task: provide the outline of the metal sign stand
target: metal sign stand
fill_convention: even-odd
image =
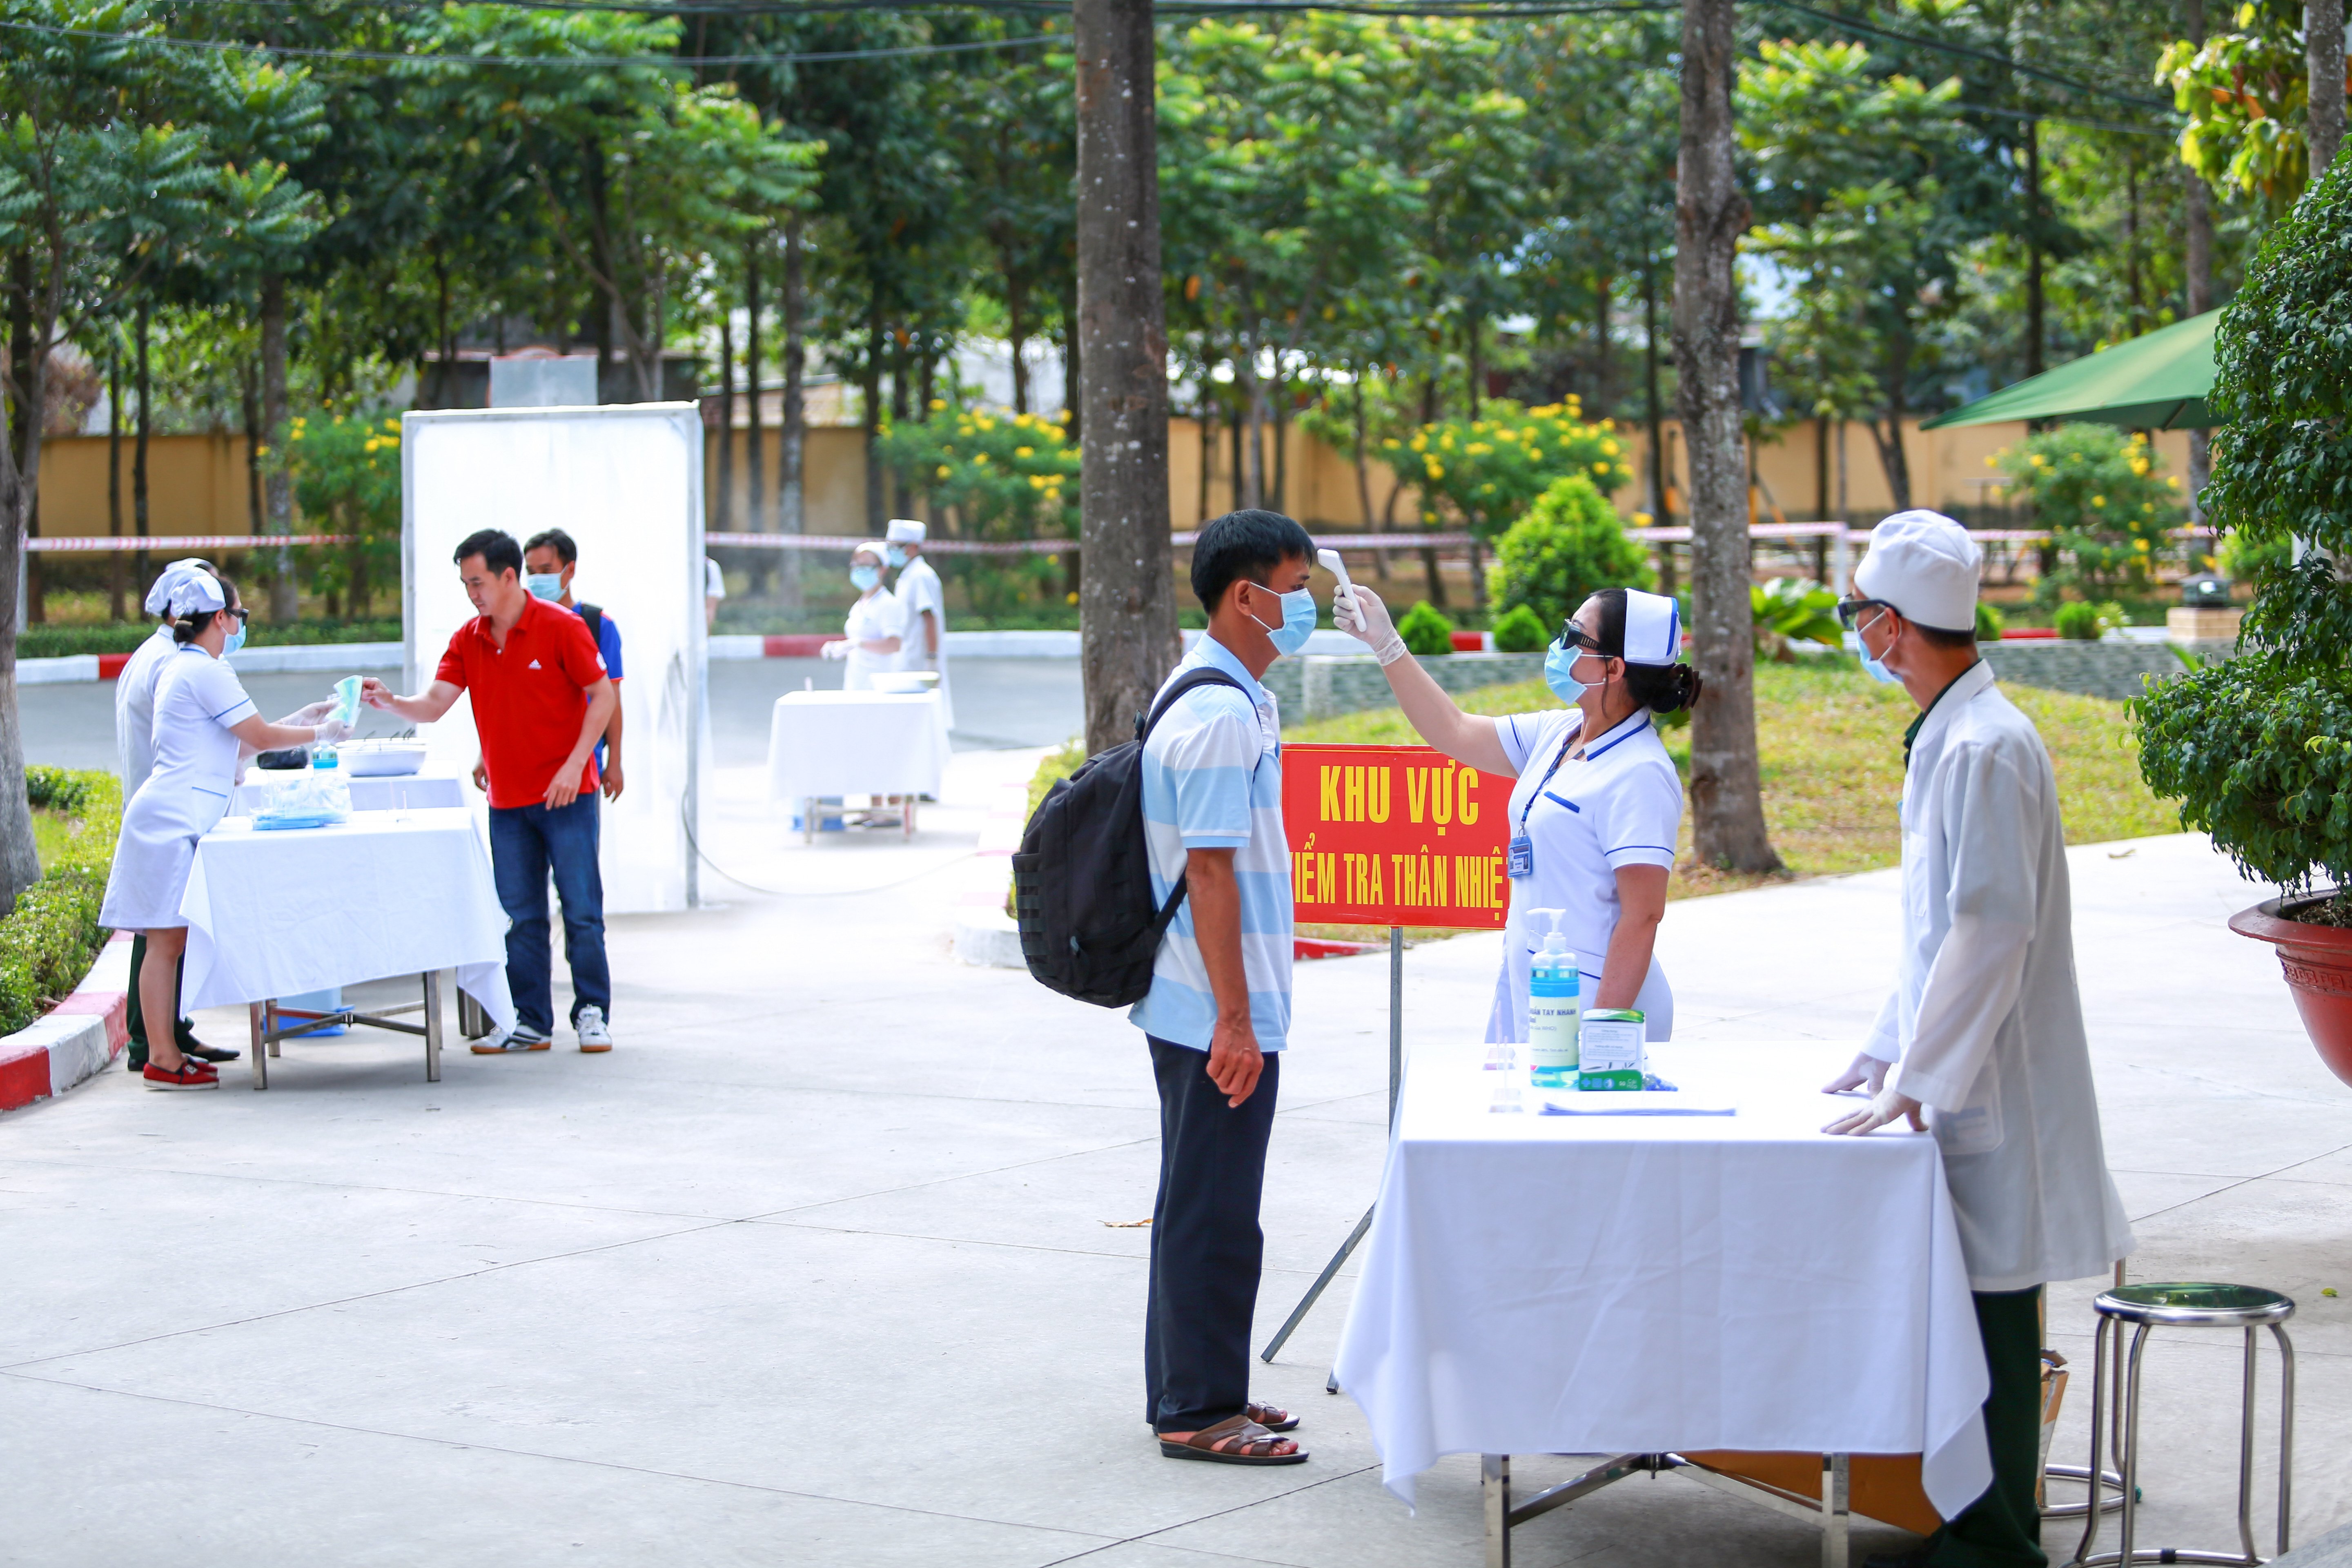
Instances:
[[[1390,1018],[1388,1111],[1389,1137],[1394,1140],[1401,1085],[1403,928],[1392,925],[1390,930]],[[1261,1354],[1263,1362],[1271,1363],[1369,1230],[1377,1206],[1376,1201],[1365,1213]],[[1327,1383],[1327,1392],[1339,1393],[1335,1373]]]

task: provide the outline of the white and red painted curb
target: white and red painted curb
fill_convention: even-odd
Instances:
[[[1011,858],[1018,847],[1025,826],[1026,778],[1001,784],[991,791],[977,846],[973,872],[968,886],[957,896],[953,929],[954,952],[961,962],[977,966],[1025,969],[1017,926],[1006,911],[1012,887]]]
[[[24,1029],[0,1038],[0,1111],[14,1110],[45,1098],[63,1095],[71,1087],[106,1069],[128,1043],[127,1017],[131,933],[124,931],[107,942],[80,984],[49,1013]]]

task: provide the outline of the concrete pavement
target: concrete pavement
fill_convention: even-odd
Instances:
[[[1423,1482],[1417,1517],[1383,1492],[1360,1413],[1320,1391],[1347,1304],[1343,1279],[1258,1388],[1303,1413],[1311,1464],[1260,1473],[1160,1460],[1141,1423],[1139,1335],[1156,1125],[1148,1062],[1124,1021],[948,955],[951,908],[982,880],[971,853],[985,807],[1028,772],[1036,752],[962,752],[911,846],[893,833],[827,835],[805,847],[761,809],[756,769],[722,765],[709,849],[746,890],[724,909],[614,922],[616,1052],[452,1059],[433,1086],[406,1039],[371,1035],[288,1047],[268,1092],[148,1094],[120,1072],[0,1123],[0,1563],[45,1564],[818,1563],[1455,1565],[1478,1562],[1475,1460],[1451,1458]],[[2352,1100],[2305,1045],[2269,950],[2228,934],[2222,918],[2257,897],[2199,840],[2168,837],[2074,851],[2077,945],[2112,1159],[2142,1240],[2134,1278],[2221,1278],[2284,1288],[2301,1300],[2300,1534],[2352,1519],[2341,1459],[2352,1433],[2352,1321],[2319,1287],[2352,1288]],[[1688,1040],[1817,1039],[1834,1063],[1874,1013],[1893,966],[1893,872],[1674,904],[1662,945]],[[1304,965],[1269,1178],[1262,1342],[1364,1208],[1381,1164],[1387,974],[1379,956]],[[1673,1477],[1627,1482],[1517,1532],[1521,1564],[1812,1564],[1819,1550],[1803,1527]],[[2236,1351],[2178,1336],[2151,1361],[2147,1541],[2228,1545]],[[1408,1039],[1474,1029],[1484,1017],[1499,939],[1475,935],[1408,954]],[[2087,1363],[2088,1281],[2053,1291],[2051,1341]],[[2076,1382],[2057,1453],[2079,1456],[2088,1386]],[[202,1018],[205,1034],[241,1045],[241,1013]],[[1519,1462],[1534,1483],[1569,1461]]]

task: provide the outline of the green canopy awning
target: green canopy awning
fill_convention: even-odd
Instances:
[[[2200,428],[2215,423],[2204,402],[2214,380],[2213,333],[2220,311],[2215,310],[2074,361],[1923,423],[1922,429],[2017,420],[2073,420],[2105,423],[2129,428]]]

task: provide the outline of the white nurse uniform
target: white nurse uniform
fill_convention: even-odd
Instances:
[[[1648,709],[1640,709],[1573,755],[1581,715],[1573,709],[1497,718],[1495,730],[1517,779],[1509,805],[1510,831],[1532,841],[1530,874],[1512,879],[1504,957],[1486,1038],[1488,1043],[1524,1042],[1530,958],[1550,929],[1549,922],[1527,918],[1532,908],[1566,910],[1559,926],[1580,971],[1580,1008],[1591,1009],[1621,908],[1614,873],[1628,866],[1673,866],[1682,812],[1681,783]],[[1671,1039],[1674,997],[1654,956],[1634,1005],[1645,1014],[1649,1041]]]
[[[200,647],[181,644],[164,665],[156,690],[153,728],[153,768],[125,807],[100,923],[115,930],[149,930],[184,926],[180,908],[197,841],[225,816],[234,784],[240,744],[231,727],[257,715],[256,708],[229,666]]]
[[[878,587],[854,603],[845,619],[844,637],[849,642],[844,681],[845,690],[872,690],[874,675],[897,669],[899,655],[869,652],[860,646],[863,642],[882,640],[903,635],[902,612],[890,590]]]

